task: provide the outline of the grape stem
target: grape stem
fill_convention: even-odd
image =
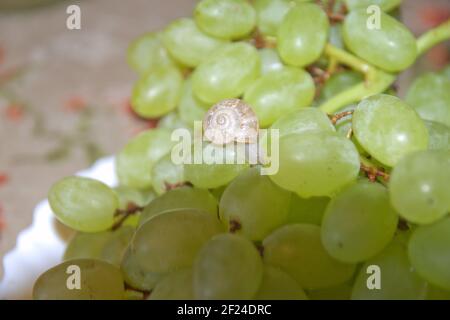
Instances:
[[[346,111],[338,113],[333,115],[329,115],[330,121],[331,121],[333,125],[337,125],[335,124],[341,119],[347,116],[352,115],[354,111],[352,110],[348,111]]]
[[[137,206],[137,205],[133,203],[129,203],[127,207],[127,209],[120,209],[116,210],[115,215],[115,217],[119,217],[119,219],[115,222],[111,228],[112,231],[117,230],[124,222],[129,216],[141,211],[145,208],[143,207]]]
[[[432,47],[446,40],[450,39],[450,19],[435,28],[430,30],[424,34],[420,36],[417,40],[417,45],[418,55],[421,55],[427,51]]]
[[[390,177],[388,173],[384,172],[384,170],[379,168],[368,159],[364,157],[360,156],[361,167],[361,171],[365,172],[367,176],[371,182],[375,182],[377,179],[377,177],[381,177],[384,181],[385,182],[389,181]]]

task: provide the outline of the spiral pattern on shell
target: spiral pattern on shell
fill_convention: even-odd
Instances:
[[[234,141],[242,143],[253,143],[257,141],[259,125],[257,117],[249,105],[239,99],[227,99],[216,104],[208,110],[203,121],[204,135],[207,140],[215,144],[226,144]]]

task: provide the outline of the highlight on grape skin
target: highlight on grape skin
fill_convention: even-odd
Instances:
[[[366,299],[383,300],[450,299],[450,69],[425,73],[412,82],[404,95],[397,92],[394,81],[432,47],[450,38],[450,19],[421,35],[414,35],[396,15],[401,0],[360,1],[246,0],[199,0],[190,15],[170,22],[160,30],[149,30],[130,44],[126,60],[138,77],[131,93],[131,108],[143,119],[158,119],[158,125],[135,136],[116,155],[114,163],[119,185],[110,186],[93,179],[75,176],[64,178],[55,183],[48,193],[49,203],[57,219],[76,232],[67,245],[63,261],[41,275],[34,284],[33,299],[240,300],[297,300]],[[278,130],[277,142],[269,135],[263,137],[267,150],[276,150],[271,159],[280,165],[276,173],[266,176],[261,172],[269,163],[174,163],[172,154],[175,144],[172,133],[181,128],[196,136],[194,122],[202,124],[200,150],[193,139],[188,149],[193,157],[207,149],[224,157],[236,156],[225,147],[254,145],[263,129]],[[379,5],[380,29],[366,29],[367,6]],[[379,284],[369,285],[374,277],[381,277]]]

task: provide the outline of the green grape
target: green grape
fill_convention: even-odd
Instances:
[[[280,137],[295,133],[316,132],[326,131],[327,132],[334,132],[335,129],[328,117],[324,112],[317,108],[303,108],[297,111],[281,116],[277,121],[272,124],[271,129],[278,129]]]
[[[199,30],[195,22],[189,18],[181,18],[171,23],[164,31],[162,39],[165,47],[174,59],[184,65],[190,67],[196,67],[208,57],[213,52],[226,42],[209,36]]]
[[[342,35],[342,25],[340,24],[330,25],[329,36],[329,43],[334,46],[341,49],[344,49],[344,45]]]
[[[389,187],[391,202],[400,215],[411,222],[419,224],[425,224],[432,223],[447,215],[450,210],[450,200],[448,186],[450,179],[450,151],[422,151],[404,157],[395,167],[392,172],[390,178]]]
[[[174,143],[171,139],[171,132],[167,129],[158,128],[141,133],[130,141],[117,156],[116,161],[116,170],[121,184],[127,186],[138,189],[148,189],[152,183],[152,169],[154,165],[160,158],[169,153]]]
[[[306,199],[300,197],[294,194],[291,199],[289,212],[287,220],[287,224],[308,224],[321,225],[323,215],[328,204],[330,199],[326,197],[313,197]]]
[[[428,130],[429,138],[429,143],[428,148],[431,150],[450,150],[450,127],[447,126],[438,122],[431,121],[425,120],[424,123]]]
[[[133,288],[140,290],[149,291],[153,289],[162,277],[162,274],[149,272],[144,271],[137,260],[135,255],[129,247],[124,254],[121,265],[122,274],[127,285]]]
[[[67,246],[65,251],[63,260],[67,260],[83,258],[100,259],[102,250],[105,245],[111,237],[111,232],[107,231],[92,233],[83,233],[79,232],[74,235],[71,239]]]
[[[428,73],[417,78],[410,87],[406,96],[406,102],[414,108],[423,119],[439,122],[448,126],[450,126],[450,79],[438,74]]]
[[[379,254],[365,263],[362,267],[356,279],[353,289],[351,298],[355,300],[424,300],[427,289],[427,284],[424,280],[420,278],[411,266],[409,261],[405,244],[395,240]],[[373,265],[379,267],[381,281],[379,289],[368,289],[369,278],[373,272],[368,268]]]
[[[351,284],[348,282],[335,286],[325,288],[316,290],[312,290],[307,292],[308,297],[312,300],[350,300],[352,288]]]
[[[181,118],[178,113],[172,112],[159,119],[157,127],[159,128],[173,130],[181,128],[191,130],[191,128],[190,124],[185,123]]]
[[[384,12],[388,12],[400,6],[402,0],[345,0],[345,3],[348,9],[353,10],[362,9],[366,10],[369,6],[374,5],[375,5],[381,8]]]
[[[307,289],[314,289],[325,288],[345,282],[351,277],[355,269],[355,265],[341,263],[328,255],[323,246],[320,239],[320,227],[314,225],[304,224],[294,224],[284,226],[276,230],[263,241],[264,253],[264,262],[272,266],[280,268],[287,273],[298,282],[301,287]]]
[[[320,101],[326,101],[345,90],[357,84],[361,83],[364,79],[362,74],[352,71],[345,71],[333,74],[325,83],[321,90],[320,95]],[[344,111],[343,109],[339,111]]]
[[[379,253],[392,239],[397,228],[398,218],[396,213],[390,205],[387,190],[382,185],[366,181],[362,181],[348,187],[331,200],[325,212],[322,222],[321,236],[323,245],[329,254],[335,258],[343,262],[354,263],[364,261]]]
[[[415,62],[417,54],[417,48],[415,39],[411,32],[402,24],[394,18],[384,12],[380,12],[379,25],[370,26],[371,20],[365,8],[351,11],[346,17],[343,26],[343,38],[348,49],[360,57],[372,64],[390,72],[397,72],[405,69]]]
[[[243,170],[249,166],[246,164],[237,164],[238,156],[238,151],[234,148],[224,147],[221,145],[215,145],[211,143],[207,143],[203,142],[203,162],[196,164],[185,164],[184,167],[185,179],[190,182],[195,186],[199,188],[216,188],[227,184],[231,181]],[[216,161],[210,161],[214,163],[210,163],[204,159],[206,154],[213,155],[224,155],[223,159],[234,159],[233,164],[220,163]]]
[[[114,215],[119,205],[119,201],[117,196],[111,188],[99,181],[88,178],[71,176],[63,179],[54,184],[49,191],[48,199],[51,208],[59,220],[66,225],[78,231],[89,232],[96,232],[105,230],[112,226]]]
[[[184,182],[184,166],[181,164],[175,164],[171,159],[171,155],[167,154],[156,162],[152,170],[153,183],[152,181],[153,188],[158,195],[165,193],[168,185],[176,185]]]
[[[118,300],[124,298],[124,290],[123,279],[119,269],[108,263],[99,260],[85,259],[77,259],[64,262],[44,272],[36,281],[33,288],[33,299],[38,300]],[[75,279],[79,277],[79,284]],[[73,284],[75,289],[70,289]],[[80,288],[77,289],[78,283]]]
[[[154,273],[167,273],[178,269],[191,267],[197,253],[206,241],[216,234],[223,232],[223,228],[215,215],[194,209],[180,209],[156,215],[140,226],[135,235],[131,244],[133,252],[136,256],[138,262],[143,270]]]
[[[135,189],[125,186],[118,186],[113,189],[117,195],[119,199],[119,209],[124,210],[128,208],[129,204],[133,204],[142,207],[146,206],[149,203],[155,198],[155,193],[150,190],[139,190]]]
[[[415,111],[397,97],[383,94],[378,94],[362,100],[358,105],[353,115],[353,131],[358,141],[365,150],[377,160],[386,165],[393,166],[405,155],[414,151],[427,149],[428,145],[428,134],[427,129],[424,124]]]
[[[196,6],[194,13],[195,20],[200,29],[204,32],[214,37],[230,40],[242,38],[251,33],[256,24],[256,14],[251,4],[244,0],[201,0]]]
[[[295,192],[300,196],[306,198],[313,196],[330,196],[346,185],[356,180],[360,169],[359,155],[355,147],[352,142],[336,133],[323,131],[319,132],[296,133],[287,135],[280,138],[279,147],[279,162],[280,164],[278,172],[270,177],[274,182],[283,188]]]
[[[175,109],[179,102],[181,93],[183,77],[180,71],[174,67],[168,66],[161,66],[144,75],[137,81],[133,89],[131,100],[132,107],[135,112],[142,117],[149,118],[155,118],[160,117]]]
[[[192,82],[190,78],[183,83],[183,89],[178,110],[181,119],[190,126],[194,128],[194,121],[202,121],[205,115],[206,111],[210,106],[208,104],[204,103],[194,96],[192,89]]]
[[[201,211],[207,212],[213,215],[217,215],[218,209],[218,205],[217,201],[207,190],[188,187],[187,186],[173,189],[158,197],[147,206],[143,211],[140,217],[139,225],[142,225],[152,217],[165,211],[179,209],[197,209]]]
[[[426,300],[450,300],[450,292],[449,290],[445,290],[435,286],[428,284],[428,288],[426,298]]]
[[[285,17],[278,29],[277,36],[277,48],[280,55],[284,62],[290,65],[299,67],[309,65],[320,57],[325,46],[328,36],[329,22],[327,17],[323,10],[316,4],[304,3],[306,4],[300,4],[290,10]]]
[[[192,76],[192,88],[195,95],[203,101],[209,104],[213,104],[225,99],[240,97],[253,81],[259,76],[261,67],[260,59],[257,50],[249,44],[240,42],[226,45],[211,55],[211,57],[197,67]]]
[[[184,269],[182,270],[174,271],[165,276],[160,280],[158,282],[152,291],[150,295],[148,300],[194,300],[193,283],[193,274],[192,269]]]
[[[228,230],[233,231],[246,237],[251,240],[261,240],[276,228],[284,224],[288,215],[291,193],[282,189],[273,183],[269,177],[260,174],[259,168],[254,168],[248,169],[240,174],[235,180],[233,180],[225,190],[222,196],[219,207],[219,213],[221,221],[226,225]]]
[[[416,270],[418,274],[432,284],[443,289],[450,290],[450,216],[431,225],[418,227],[413,233],[410,239],[408,249],[409,257],[412,265]]]
[[[129,243],[134,235],[135,228],[130,226],[121,226],[120,228],[112,232],[111,231],[111,235],[102,248],[100,258],[104,261],[108,262],[119,267],[120,267],[122,259],[127,248]]]
[[[283,68],[285,66],[284,65],[275,49],[267,48],[263,48],[259,50],[258,51],[261,62],[261,74],[263,75],[269,72],[273,71],[277,71]]]
[[[224,186],[223,186],[213,189],[210,190],[211,193],[219,202],[224,192],[227,187],[225,184]]]
[[[152,33],[148,33],[136,39],[129,47],[127,56],[128,64],[137,72],[141,75],[147,74],[147,73],[159,68],[162,66],[173,66],[174,63],[169,56],[161,41],[160,34]]]
[[[251,299],[257,292],[262,280],[263,274],[263,264],[259,253],[254,245],[248,240],[240,236],[231,234],[222,234],[216,236],[207,242],[201,249],[195,261],[193,269],[194,298],[204,300]]]
[[[287,0],[255,0],[253,4],[257,14],[258,21],[257,23],[258,29],[263,35],[272,36],[276,36],[279,27],[288,11],[293,7],[294,3]]]
[[[255,297],[255,300],[308,300],[308,298],[304,291],[294,279],[286,273],[279,269],[266,265],[264,267],[264,271],[261,285]]]
[[[445,76],[446,78],[450,80],[450,64],[448,64],[441,72],[441,74]]]
[[[299,109],[300,108],[309,106],[313,100],[315,92],[314,82],[309,74],[301,69],[290,67],[285,67],[280,70],[271,72],[264,75],[254,82],[246,91],[243,99],[251,105],[259,120],[260,126],[265,127],[269,126],[281,116]]]

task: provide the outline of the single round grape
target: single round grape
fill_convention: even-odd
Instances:
[[[66,248],[64,255],[63,260],[67,260],[84,258],[89,259],[100,259],[102,250],[107,242],[111,237],[111,232],[107,231],[91,233],[85,233],[79,232],[74,235],[69,242]]]
[[[156,285],[163,276],[162,274],[158,273],[147,272],[143,270],[136,258],[136,255],[132,251],[130,247],[128,247],[124,254],[121,265],[121,270],[125,281],[127,285],[138,290],[151,291]]]
[[[197,209],[201,211],[207,212],[213,215],[217,215],[218,209],[218,205],[217,201],[208,190],[189,187],[185,186],[179,188],[173,189],[158,197],[145,208],[141,214],[139,224],[142,225],[152,217],[165,211],[177,209]]]
[[[414,151],[427,149],[428,145],[428,134],[427,129],[422,121],[414,110],[397,97],[384,94],[377,94],[365,99],[361,101],[353,114],[353,131],[358,141],[365,150],[377,160],[386,165],[393,166],[405,155]]]
[[[125,186],[118,186],[113,189],[117,195],[119,199],[119,209],[124,210],[128,208],[131,203],[140,207],[143,207],[150,203],[156,196],[154,192],[150,190],[140,190]]]
[[[33,288],[33,299],[38,300],[119,300],[124,298],[124,290],[123,279],[120,270],[109,263],[98,260],[86,259],[76,259],[64,262],[44,272],[36,281]],[[75,289],[70,289],[72,285]],[[79,276],[79,282],[76,280]],[[79,283],[79,289],[76,287]]]
[[[291,198],[289,213],[287,219],[287,224],[308,224],[321,225],[323,215],[328,204],[330,199],[326,197],[313,197],[306,199],[293,194]]]
[[[418,227],[413,233],[409,241],[408,252],[411,263],[418,273],[421,276],[429,282],[434,285],[450,291],[450,216],[431,225]]]
[[[135,112],[142,117],[147,118],[153,118],[160,117],[175,109],[179,102],[181,93],[183,78],[181,72],[174,67],[168,66],[161,66],[144,75],[137,81],[133,89],[131,100],[132,107]]]
[[[219,207],[219,213],[221,221],[226,225],[228,230],[244,236],[251,240],[261,240],[275,229],[285,223],[288,214],[291,195],[291,193],[282,189],[272,182],[269,177],[260,174],[260,170],[257,167],[248,169],[240,174],[236,179],[231,182],[225,190],[222,196]]]
[[[183,87],[180,103],[178,107],[178,112],[182,120],[187,124],[192,127],[194,127],[194,121],[202,121],[204,117],[207,109],[211,106],[199,100],[193,93],[192,88],[192,82],[190,77],[188,80],[184,82]]]
[[[152,183],[152,169],[154,165],[160,158],[169,153],[174,143],[171,139],[171,130],[159,128],[144,132],[133,138],[122,150],[117,156],[116,161],[116,170],[120,183],[123,185],[139,189],[148,189]]]
[[[405,98],[407,103],[415,109],[422,119],[434,121],[450,126],[450,79],[442,75],[431,73],[427,73],[417,78],[410,87]]]
[[[355,269],[355,265],[342,263],[329,256],[322,245],[320,238],[320,227],[314,225],[304,224],[294,224],[284,226],[276,230],[263,241],[264,253],[264,262],[272,266],[280,268],[287,273],[298,282],[301,287],[305,289],[316,289],[328,287],[342,283],[351,278]]]
[[[261,67],[260,59],[257,50],[249,44],[240,42],[226,45],[222,47],[213,54],[195,70],[192,76],[192,88],[195,95],[206,103],[213,104],[225,99],[240,97],[253,81],[259,76]]]
[[[428,146],[429,150],[450,150],[450,127],[447,126],[438,122],[431,121],[425,120],[424,123],[428,130],[429,138],[429,144]]]
[[[172,272],[160,279],[152,291],[148,299],[149,300],[194,300],[193,283],[193,274],[192,269],[184,269]]]
[[[140,226],[135,235],[132,242],[132,250],[136,257],[139,264],[144,271],[155,273],[167,273],[178,269],[191,267],[197,253],[206,241],[216,234],[223,232],[224,229],[215,215],[194,209],[180,209],[156,215]]]
[[[159,196],[167,191],[168,186],[175,185],[183,183],[184,179],[184,168],[183,164],[176,164],[171,160],[171,156],[172,155],[168,154],[157,161],[154,166],[152,170],[152,183],[153,189]]]
[[[174,62],[172,61],[162,43],[160,34],[152,33],[148,33],[133,41],[128,49],[127,60],[129,65],[137,72],[141,75],[147,74],[147,73],[159,68],[162,66],[173,66]]]
[[[346,185],[356,180],[360,169],[359,155],[355,147],[352,142],[336,133],[322,131],[324,132],[296,133],[287,135],[280,138],[279,147],[279,168],[278,172],[270,177],[274,182],[283,188],[295,192],[300,196],[306,198],[313,196],[330,196]]]
[[[254,245],[248,240],[240,236],[232,234],[222,234],[216,236],[207,242],[201,249],[195,261],[193,269],[193,278],[195,298],[205,300],[252,299],[257,292],[262,280],[263,274],[263,264],[259,253]]]
[[[120,267],[123,257],[134,234],[136,228],[129,226],[124,225],[112,232],[110,238],[106,242],[102,248],[100,258],[104,261],[108,262],[119,267]]]
[[[191,18],[182,18],[174,21],[164,30],[162,40],[165,47],[173,58],[182,64],[189,67],[195,67],[208,58],[208,56],[226,42],[222,40],[209,36],[198,29],[196,24]]]
[[[262,282],[256,295],[254,299],[257,300],[308,300],[308,297],[300,286],[293,278],[283,271],[277,268],[271,266],[265,265],[263,275]]]
[[[450,200],[448,186],[450,179],[450,151],[422,151],[404,157],[394,168],[390,176],[389,187],[391,202],[401,216],[411,222],[419,224],[425,224],[434,222],[448,214],[450,210]]]
[[[260,57],[261,63],[261,74],[263,75],[269,72],[281,70],[284,66],[284,65],[276,50],[275,49],[267,48],[263,48],[257,51]]]
[[[351,10],[362,9],[366,10],[369,6],[374,5],[378,6],[380,8],[385,12],[388,12],[396,8],[401,4],[402,0],[345,0],[345,5],[346,3],[347,8]]]
[[[362,74],[352,71],[342,71],[344,72],[339,72],[332,75],[325,83],[322,88],[320,92],[320,100],[324,101],[328,100],[334,96],[351,87],[362,82],[364,80]]]
[[[195,20],[200,29],[211,36],[223,39],[232,40],[242,38],[251,33],[256,24],[256,13],[251,4],[244,0],[201,0],[196,6],[194,13]]]
[[[288,11],[294,6],[294,2],[286,0],[255,0],[253,5],[257,14],[258,22],[257,21],[258,31],[262,34],[268,36],[276,36],[279,27]]]
[[[299,109],[300,108],[309,106],[314,97],[315,91],[314,82],[309,74],[301,69],[290,67],[285,67],[280,70],[271,72],[262,76],[251,85],[246,91],[244,95],[244,99],[252,107],[258,118],[261,127],[265,127],[269,126],[281,116]]]
[[[379,254],[366,262],[362,267],[354,283],[351,299],[356,300],[424,300],[427,289],[427,282],[420,278],[414,270],[409,261],[405,244],[395,240]],[[378,289],[368,289],[369,278],[373,273],[373,271],[370,272],[370,266],[376,266],[380,268],[381,276],[381,287]]]
[[[325,46],[328,37],[329,23],[328,19],[324,11],[317,4],[304,3],[306,4],[300,4],[290,10],[285,17],[278,29],[277,36],[277,48],[280,55],[284,62],[290,65],[299,67],[309,65],[320,57]]]
[[[417,47],[415,38],[409,30],[402,24],[394,18],[384,12],[380,12],[379,19],[379,25],[374,24],[370,17],[366,12],[366,8],[351,11],[345,18],[343,26],[343,35],[344,41],[349,50],[370,63],[383,69],[390,72],[397,72],[405,69],[415,62],[417,54]]]
[[[343,262],[354,263],[364,261],[379,253],[392,239],[396,230],[398,221],[398,217],[396,213],[389,203],[389,199],[388,192],[385,187],[379,184],[365,181],[361,181],[348,187],[331,200],[325,212],[322,222],[321,236],[323,245],[329,254],[335,258]]]
[[[114,215],[119,205],[119,201],[117,196],[111,188],[99,181],[88,178],[71,176],[63,179],[54,184],[49,191],[48,199],[51,208],[59,220],[66,225],[78,231],[89,232],[96,232],[105,230],[112,226]]]

